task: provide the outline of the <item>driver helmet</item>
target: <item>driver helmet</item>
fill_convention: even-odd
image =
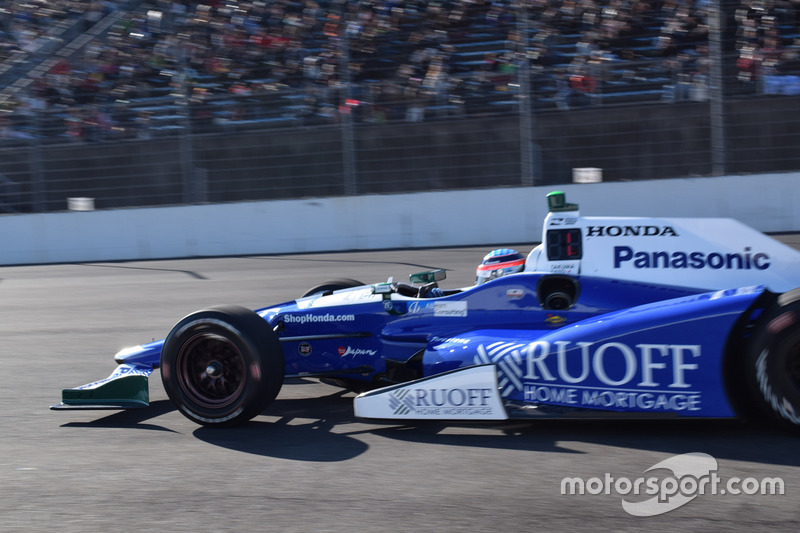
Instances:
[[[484,257],[476,272],[476,286],[493,279],[501,277],[510,274],[523,271],[525,264],[525,258],[517,251],[513,249],[497,249],[492,251]]]

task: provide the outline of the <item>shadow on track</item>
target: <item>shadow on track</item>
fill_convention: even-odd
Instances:
[[[276,422],[264,422],[256,419],[242,426],[233,428],[217,428],[199,427],[193,434],[199,439],[214,445],[246,453],[307,462],[332,462],[349,460],[365,452],[368,448],[367,444],[351,436],[334,432],[334,428],[353,422],[352,407],[352,398],[345,398],[345,390],[323,397],[300,399],[276,400],[264,414],[281,417]],[[309,423],[291,424],[297,418],[304,419],[313,418]]]
[[[117,411],[111,414],[90,422],[69,422],[62,425],[62,427],[128,428],[135,429],[143,429],[161,431],[174,432],[174,431],[155,424],[143,423],[149,420],[175,410],[175,408],[169,400],[152,401],[149,407],[146,408]]]
[[[536,421],[511,421],[481,427],[494,429],[496,434],[481,435],[454,433],[448,428],[466,428],[478,426],[436,423],[408,424],[401,427],[376,428],[373,433],[389,438],[418,443],[440,444],[448,446],[481,446],[489,448],[520,449],[565,451],[565,443],[573,442],[594,444],[641,451],[652,451],[678,455],[689,452],[705,452],[717,458],[789,466],[800,466],[800,458],[796,452],[800,437],[798,433],[757,424],[725,420],[613,421],[561,420],[540,420]]]
[[[774,427],[737,421],[681,420],[636,421],[630,420],[549,420],[470,423],[372,421],[357,419],[353,416],[352,396],[344,390],[320,397],[278,399],[259,417],[241,427],[227,428],[197,427],[192,434],[198,439],[213,445],[251,454],[310,462],[336,462],[351,459],[365,452],[370,446],[360,439],[359,435],[372,435],[410,443],[493,449],[582,454],[570,448],[569,442],[593,444],[640,451],[651,451],[675,455],[690,452],[704,452],[721,459],[800,467],[800,456],[796,452],[800,434]],[[169,400],[152,402],[149,408],[117,412],[90,422],[69,422],[64,427],[143,429],[174,432],[170,429],[146,421],[175,410]],[[275,421],[262,420],[266,415]]]
[[[280,418],[274,422],[255,420],[239,428],[199,428],[193,433],[196,437],[211,444],[253,454],[312,462],[344,461],[365,452],[368,447],[358,436],[368,434],[415,444],[426,444],[508,450],[568,453],[584,453],[570,449],[568,442],[587,443],[640,451],[644,450],[676,455],[689,452],[705,452],[717,458],[789,466],[800,466],[800,457],[796,452],[800,435],[777,428],[738,421],[680,420],[639,421],[561,420],[513,421],[497,423],[469,423],[370,421],[354,418],[352,408],[352,398],[344,391],[321,397],[278,400],[263,414]]]

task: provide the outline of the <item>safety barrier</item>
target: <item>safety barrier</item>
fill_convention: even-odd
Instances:
[[[539,241],[546,209],[545,196],[553,187],[526,187],[457,191],[249,202],[168,207],[12,215],[0,216],[0,239],[5,245],[0,261],[3,265],[162,259],[168,258],[358,250],[531,243]],[[587,216],[733,217],[763,232],[800,231],[800,172],[726,177],[559,185]]]

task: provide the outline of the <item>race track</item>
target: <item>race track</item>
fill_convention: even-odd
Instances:
[[[286,384],[277,401],[251,423],[237,429],[201,429],[171,408],[157,374],[150,380],[152,407],[134,411],[51,411],[47,408],[60,400],[60,389],[106,377],[114,367],[113,354],[120,348],[164,337],[177,320],[200,307],[228,302],[254,308],[295,298],[308,288],[330,278],[346,277],[368,282],[407,279],[408,273],[433,268],[448,268],[447,288],[472,284],[475,268],[487,247],[457,249],[318,254],[0,268],[4,385],[0,390],[4,415],[0,421],[0,531],[326,532],[467,531],[797,531],[800,526],[800,435],[736,422],[619,422],[545,421],[495,424],[373,423],[353,418],[351,394],[310,380]],[[719,478],[782,478],[785,495],[701,494],[676,509],[656,516],[636,517],[623,510],[620,492],[562,496],[560,483],[564,477],[630,479],[666,474],[664,470],[646,473],[648,468],[674,455],[700,451],[717,459]],[[794,246],[800,245],[797,236],[782,236]]]

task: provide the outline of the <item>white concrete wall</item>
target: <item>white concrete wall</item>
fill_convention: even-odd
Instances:
[[[553,190],[564,190],[570,203],[579,203],[582,214],[597,216],[733,217],[763,232],[800,231],[800,173],[726,177],[567,185],[552,187],[517,188],[257,202],[161,208],[151,208],[0,216],[0,241],[4,244],[0,264],[9,265],[301,252],[539,242],[546,209],[546,194]]]

